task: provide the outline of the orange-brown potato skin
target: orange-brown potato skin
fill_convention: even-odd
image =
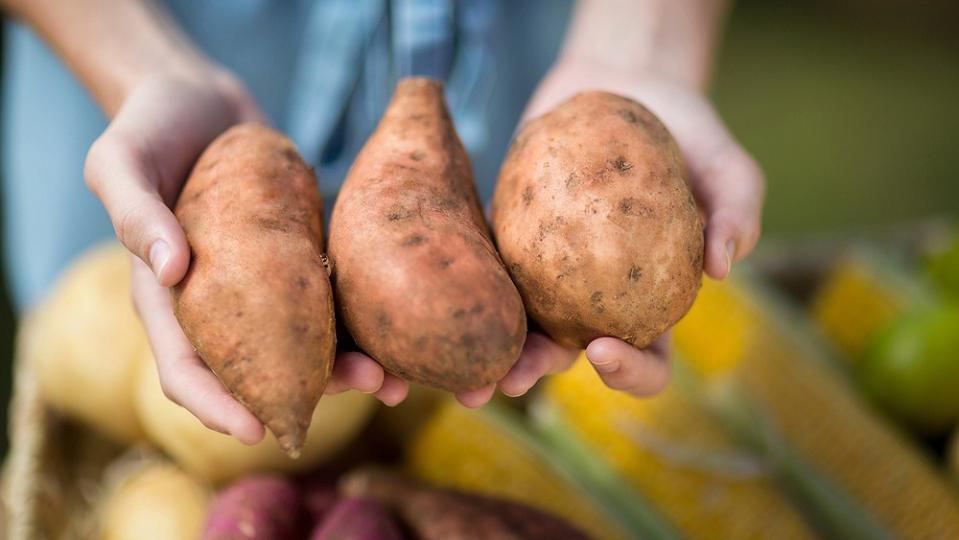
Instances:
[[[330,225],[329,251],[334,270],[334,285],[340,317],[360,348],[392,373],[409,380],[449,391],[472,390],[499,381],[516,361],[525,340],[526,322],[521,299],[492,243],[475,188],[468,158],[451,122],[439,82],[421,78],[402,79],[381,122],[356,159],[339,194]]]
[[[335,330],[332,291],[322,252],[322,204],[315,176],[287,137],[257,123],[233,127],[215,140],[199,158],[176,204],[175,212],[193,252],[187,276],[173,290],[174,309],[179,322],[202,359],[237,398],[273,432],[284,449],[295,453],[302,445],[314,409],[330,376],[335,350]]]
[[[581,93],[523,127],[511,147],[501,171],[494,196],[492,222],[497,245],[530,315],[560,346],[582,348],[601,336],[615,336],[637,347],[647,346],[687,313],[700,287],[703,263],[703,223],[688,185],[680,152],[668,131],[652,113],[635,101],[609,93],[595,91]]]
[[[388,507],[419,540],[519,539],[528,540],[586,540],[587,536],[559,518],[518,503],[474,494],[424,485],[387,470],[367,468],[349,472],[339,480],[339,493],[346,497],[375,499]]]

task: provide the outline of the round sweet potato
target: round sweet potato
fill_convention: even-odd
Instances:
[[[330,376],[335,352],[335,329],[331,286],[323,258],[322,203],[315,177],[290,140],[263,125],[247,124],[233,127],[216,139],[199,158],[176,204],[175,213],[185,232],[193,253],[188,275],[173,289],[174,309],[181,326],[201,357],[226,387],[275,434],[282,448],[295,455],[303,445],[312,414]]]
[[[581,93],[525,126],[518,134],[501,169],[493,203],[493,230],[500,252],[532,318],[561,346],[584,348],[592,339],[610,335],[644,348],[687,313],[701,283],[704,245],[702,222],[689,187],[680,153],[669,132],[653,114],[632,100],[601,91]]]
[[[491,241],[475,189],[467,155],[452,126],[439,82],[415,77],[401,81],[380,124],[358,156],[340,192],[330,223],[329,251],[334,270],[334,284],[340,316],[360,348],[393,373],[408,380],[451,391],[473,390],[500,380],[517,360],[525,340],[526,322],[521,299]]]

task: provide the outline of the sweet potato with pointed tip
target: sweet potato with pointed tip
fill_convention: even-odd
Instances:
[[[328,513],[310,535],[310,540],[401,540],[405,538],[399,527],[385,507],[375,499],[359,498],[347,498],[338,502]]]
[[[648,345],[689,311],[701,282],[704,242],[702,221],[686,179],[686,172],[680,153],[669,132],[651,112],[633,100],[604,92],[582,92],[521,129],[502,167],[493,201],[493,228],[498,247],[530,315],[559,345],[582,349],[596,337],[614,336],[641,348]]]
[[[200,156],[176,204],[175,212],[192,249],[192,260],[186,277],[173,289],[174,309],[181,326],[201,357],[232,394],[275,434],[282,448],[293,455],[298,454],[317,403],[330,376],[335,350],[335,331],[332,292],[322,252],[322,203],[314,174],[299,155],[291,140],[262,125],[247,124],[233,127],[215,140]]]
[[[422,540],[477,540],[491,538],[525,540],[586,540],[586,536],[563,520],[518,503],[419,484],[402,476],[379,469],[362,469],[348,474],[341,480],[340,489],[344,496],[373,498],[383,503],[395,513],[416,537]]]
[[[427,79],[413,78],[401,80],[380,124],[357,157],[338,196],[330,226],[329,252],[333,263],[334,283],[340,315],[359,347],[395,375],[448,391],[474,390],[500,380],[517,360],[526,336],[526,322],[522,301],[491,241],[475,189],[469,162],[446,108],[440,83]]]
[[[305,537],[309,529],[308,516],[296,487],[290,480],[278,475],[254,475],[238,480],[218,493],[209,507],[208,515],[201,540],[284,540]],[[149,537],[149,531],[142,531],[145,537]]]

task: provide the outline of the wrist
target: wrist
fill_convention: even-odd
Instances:
[[[654,75],[659,78],[685,83],[688,87],[704,91],[709,84],[714,54],[728,0],[579,0],[561,54],[563,60],[639,77]]]
[[[128,62],[103,73],[98,83],[100,91],[95,93],[107,115],[112,117],[129,97],[142,86],[158,79],[177,80],[193,86],[215,87],[222,70],[198,54],[167,50],[136,55],[138,61]]]
[[[144,80],[162,73],[189,76],[203,70],[203,64],[207,63],[159,3],[127,0],[77,0],[66,2],[55,0],[17,0],[10,3],[18,7],[16,13],[55,50],[89,91],[107,115],[112,117],[130,94]]]
[[[557,59],[550,69],[549,75],[559,75],[557,78],[568,84],[578,81],[575,85],[585,89],[601,89],[628,94],[639,85],[646,86],[667,86],[702,95],[706,94],[705,85],[701,85],[692,74],[655,63],[651,63],[626,67],[613,64],[607,64],[582,56],[564,54]]]

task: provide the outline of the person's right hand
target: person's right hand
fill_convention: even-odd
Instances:
[[[132,295],[155,356],[162,389],[169,398],[187,409],[211,429],[231,435],[249,445],[263,438],[263,427],[251,413],[230,395],[197,355],[174,317],[169,289],[183,278],[189,266],[190,250],[183,231],[170,209],[197,157],[214,138],[233,124],[248,121],[263,121],[263,115],[240,83],[221,69],[204,67],[150,76],[134,85],[106,130],[92,145],[87,155],[84,172],[86,183],[105,205],[119,239],[133,254]]]
[[[260,421],[229,393],[199,357],[174,316],[169,289],[183,278],[190,263],[190,250],[183,232],[171,209],[195,161],[213,139],[235,123],[266,120],[244,87],[230,73],[207,66],[147,78],[134,86],[106,130],[89,149],[84,172],[87,185],[104,202],[119,239],[133,255],[132,284],[133,301],[146,330],[157,365],[161,387],[168,398],[187,409],[209,428],[232,436],[247,444],[254,444],[263,438],[264,430]],[[383,370],[362,353],[340,352],[326,394],[354,390],[372,394],[390,406],[404,400],[409,384]]]

